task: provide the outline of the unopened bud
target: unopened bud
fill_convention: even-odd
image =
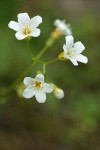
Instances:
[[[56,85],[52,83],[53,88],[54,88],[53,92],[54,96],[58,99],[62,99],[64,96],[64,91],[56,86]]]
[[[54,90],[54,94],[56,98],[61,99],[64,97],[64,91],[62,89],[58,88],[57,88],[55,89]]]

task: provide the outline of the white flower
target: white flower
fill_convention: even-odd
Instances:
[[[36,16],[31,19],[30,18],[28,14],[26,13],[21,13],[17,15],[18,19],[18,22],[12,21],[9,22],[8,27],[16,31],[17,33],[15,35],[18,40],[21,40],[27,38],[34,37],[38,37],[40,34],[40,29],[37,28],[40,23],[42,23],[42,18],[40,16]]]
[[[54,21],[54,24],[61,33],[65,35],[71,35],[72,34],[71,29],[69,24],[68,23],[67,25],[65,20],[60,20],[58,19]]]
[[[57,87],[55,87],[53,92],[56,98],[58,99],[62,99],[64,96],[64,91],[61,89]]]
[[[64,44],[63,48],[64,52],[64,56],[67,60],[68,58],[76,67],[78,64],[77,60],[78,61],[86,64],[88,61],[87,57],[86,57],[81,54],[84,50],[85,48],[83,44],[79,41],[75,43],[74,44],[74,40],[73,36],[67,36],[65,37],[66,41],[66,45]]]
[[[25,77],[23,83],[24,81],[24,84],[28,87],[24,90],[23,94],[23,98],[24,97],[28,99],[33,97],[34,96],[35,96],[37,101],[40,103],[44,103],[46,100],[46,93],[51,93],[53,90],[53,86],[47,83],[44,83],[44,76],[42,74],[38,74],[35,78],[35,79],[29,77]]]

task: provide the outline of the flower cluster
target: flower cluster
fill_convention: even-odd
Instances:
[[[51,82],[47,79],[46,70],[46,66],[49,64],[53,63],[58,60],[69,60],[74,64],[72,65],[78,66],[78,62],[81,62],[86,64],[88,61],[87,57],[82,55],[81,53],[85,50],[85,46],[79,41],[75,43],[74,42],[74,37],[72,36],[72,32],[69,24],[67,24],[65,20],[60,20],[58,19],[54,21],[54,26],[56,26],[55,30],[51,33],[49,38],[46,43],[46,45],[39,53],[35,58],[31,52],[33,62],[31,66],[32,68],[34,64],[34,62],[41,63],[43,66],[43,72],[38,73],[35,78],[27,77],[25,77],[23,82],[25,86],[25,87],[23,90],[23,97],[27,99],[31,98],[34,96],[39,103],[44,103],[46,100],[46,93],[50,93],[53,92],[54,96],[59,99],[63,98],[64,96],[64,91],[58,87],[58,86]],[[19,40],[21,40],[25,39],[29,41],[32,37],[37,37],[40,35],[41,31],[38,27],[42,22],[42,17],[40,16],[36,16],[31,19],[27,13],[21,13],[19,14],[18,15],[18,22],[12,21],[9,22],[8,27],[16,31],[15,37]],[[49,47],[53,45],[54,41],[61,37],[61,36],[65,36],[66,42],[67,43],[63,45],[63,52],[62,52],[54,59],[47,62],[40,60],[40,58]],[[45,82],[46,80],[46,84]]]

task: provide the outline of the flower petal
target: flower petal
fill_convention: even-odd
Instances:
[[[64,56],[65,60],[70,59],[69,55],[65,52],[64,51]]]
[[[35,92],[33,88],[32,87],[27,87],[24,91],[23,93],[23,97],[29,99],[27,98],[32,98],[35,94]]]
[[[23,82],[24,82],[25,85],[29,86],[33,86],[35,80],[33,78],[29,77],[25,77]]]
[[[64,52],[68,52],[66,51],[68,50],[66,45],[64,43],[63,48]]]
[[[66,27],[67,23],[66,25],[65,21],[62,21],[58,19],[56,21],[55,19],[54,25],[58,27],[57,28],[63,32],[66,31]]]
[[[73,51],[76,51],[74,52],[78,54],[81,53],[85,48],[85,47],[80,41],[78,42],[77,42],[74,44]]]
[[[74,40],[73,36],[67,36],[65,37],[66,41],[66,45],[67,49],[68,49],[72,48],[74,41]]]
[[[30,18],[28,14],[26,13],[22,13],[18,14],[17,18],[18,16],[18,21],[21,25],[25,25],[25,26],[29,25],[30,21]]]
[[[43,92],[50,93],[53,91],[53,86],[47,83],[44,83],[43,86]]]
[[[70,58],[70,61],[76,66],[78,66],[77,60],[73,58]]]
[[[26,38],[28,36],[21,33],[22,32],[17,32],[15,35],[18,40],[22,40]]]
[[[66,27],[65,31],[66,35],[72,35],[72,33],[71,29],[67,24]]]
[[[88,58],[87,57],[82,55],[83,54],[78,54],[76,57],[77,62],[78,61],[86,64],[88,62]]]
[[[35,28],[38,27],[39,24],[42,23],[42,17],[40,16],[36,16],[32,18],[31,21],[31,27]]]
[[[19,23],[18,23],[14,21],[10,21],[8,25],[8,27],[16,31],[20,30],[19,29]]]
[[[30,36],[37,37],[39,36],[41,32],[40,29],[36,29],[38,28],[34,29],[32,33],[31,32]]]
[[[43,91],[42,93],[42,90],[38,90],[40,91],[37,91],[35,95],[36,99],[39,103],[44,103],[46,100],[46,95]]]
[[[35,80],[42,82],[44,82],[44,76],[42,74],[38,74],[35,78]]]

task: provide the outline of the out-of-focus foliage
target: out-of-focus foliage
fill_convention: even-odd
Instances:
[[[14,36],[15,32],[9,29],[7,25],[10,20],[17,20],[17,14],[21,12],[26,12],[33,16],[38,14],[43,17],[43,22],[40,27],[42,31],[40,38],[32,38],[31,45],[35,54],[43,47],[46,40],[53,29],[54,29],[53,24],[54,19],[58,18],[67,20],[71,23],[75,40],[79,40],[83,42],[86,47],[84,54],[88,57],[89,61],[88,65],[81,64],[77,67],[73,66],[71,62],[59,62],[52,65],[48,66],[47,73],[51,81],[54,81],[60,88],[64,89],[65,93],[65,98],[61,100],[55,99],[53,95],[49,95],[47,100],[45,104],[38,104],[34,98],[27,100],[18,97],[15,91],[6,97],[0,98],[0,150],[41,150],[68,150],[100,150],[100,81],[100,40],[100,20],[98,11],[100,4],[97,0],[93,2],[89,1],[80,0],[74,1],[56,0],[52,1],[48,0],[41,1],[37,0],[8,0],[10,1],[4,0],[0,2],[0,87],[3,92],[8,85],[16,79],[30,62],[28,55],[27,46],[25,41],[20,41],[16,40]],[[62,46],[65,41],[64,37],[56,42],[53,47],[49,49],[48,54],[45,54],[42,59],[51,59],[55,57],[58,53],[62,51]],[[34,76],[37,73],[34,71],[41,69],[37,64],[31,71],[28,75]]]

